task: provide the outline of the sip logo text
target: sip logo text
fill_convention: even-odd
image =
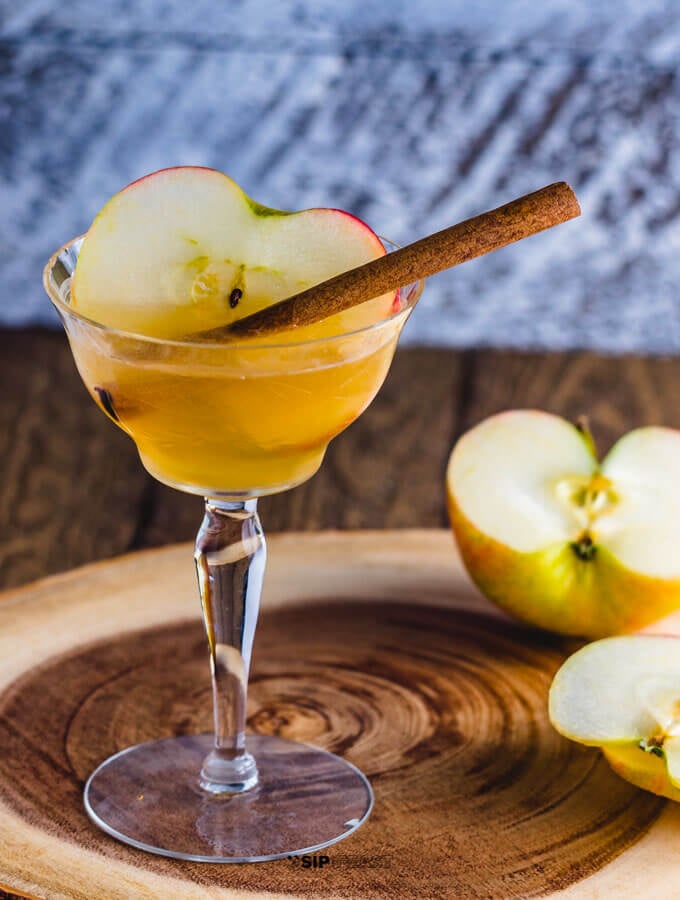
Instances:
[[[296,856],[290,854],[287,858],[291,861],[293,865],[305,869],[321,869],[330,864],[330,857],[327,855],[308,855]]]

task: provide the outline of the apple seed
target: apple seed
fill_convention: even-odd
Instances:
[[[239,288],[234,288],[231,293],[229,297],[229,306],[233,309],[237,307],[240,300],[244,292]]]
[[[652,754],[660,758],[664,758],[663,748],[663,737],[654,736],[647,739],[640,739],[638,746],[643,752]]]
[[[585,562],[592,560],[596,554],[597,548],[587,531],[579,537],[577,541],[571,543],[570,546],[573,551],[579,559]]]

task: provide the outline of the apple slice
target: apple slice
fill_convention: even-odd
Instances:
[[[356,217],[336,209],[313,209],[292,213],[269,209],[253,201],[227,176],[210,168],[180,167],[163,170],[136,181],[114,196],[97,215],[82,244],[72,286],[72,304],[81,314],[111,327],[162,338],[181,338],[199,331],[224,325],[353,267],[384,255],[385,249],[376,234]],[[394,292],[295,332],[297,340],[353,331],[390,315],[395,304]]]
[[[569,658],[555,675],[549,694],[549,713],[552,724],[563,735],[578,742],[601,747],[615,771],[631,782],[652,792],[680,800],[680,638],[644,635],[609,638],[587,645]]]
[[[448,505],[452,526],[469,574],[486,596],[523,621],[562,633],[595,637],[635,630],[680,608],[680,432],[656,427],[637,429],[621,439],[599,466],[590,437],[560,417],[537,411],[514,411],[492,416],[462,437],[452,452],[447,472]]]

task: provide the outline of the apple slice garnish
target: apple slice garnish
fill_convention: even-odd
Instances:
[[[464,435],[453,450],[447,472],[448,504],[452,526],[469,574],[486,596],[523,621],[562,633],[596,637],[636,630],[680,607],[680,432],[658,427],[641,428],[623,437],[599,465],[590,435],[559,417],[538,411],[511,411],[491,417]]]
[[[569,658],[555,675],[549,694],[549,713],[552,724],[564,736],[584,744],[601,747],[615,771],[636,785],[676,800],[680,799],[680,638],[673,636],[636,635],[609,638],[587,645]]]
[[[381,241],[366,224],[341,210],[317,208],[292,213],[269,209],[250,199],[229,177],[215,170],[198,167],[180,167],[163,170],[136,181],[114,196],[97,215],[83,242],[72,284],[72,305],[78,312],[107,326],[156,337],[177,339],[228,324],[328,278],[386,254]],[[361,328],[390,315],[396,302],[394,291],[296,332],[296,340],[339,334]]]

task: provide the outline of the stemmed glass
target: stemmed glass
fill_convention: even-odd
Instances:
[[[322,749],[268,735],[246,734],[246,700],[249,668],[265,566],[265,539],[256,509],[258,497],[292,488],[308,479],[320,466],[328,443],[367,407],[385,379],[402,327],[422,292],[422,281],[402,288],[393,315],[355,331],[310,340],[227,343],[162,340],[112,329],[79,314],[71,305],[70,285],[82,240],[78,237],[56,252],[45,268],[44,285],[64,325],[82,381],[103,411],[135,441],[143,463],[153,477],[172,487],[205,497],[205,514],[197,536],[194,556],[210,658],[215,735],[186,735],[152,741],[125,749],[101,763],[85,784],[85,807],[92,820],[109,834],[135,847],[174,858],[215,862],[264,861],[321,849],[349,835],[367,819],[374,801],[370,783],[354,765]]]

